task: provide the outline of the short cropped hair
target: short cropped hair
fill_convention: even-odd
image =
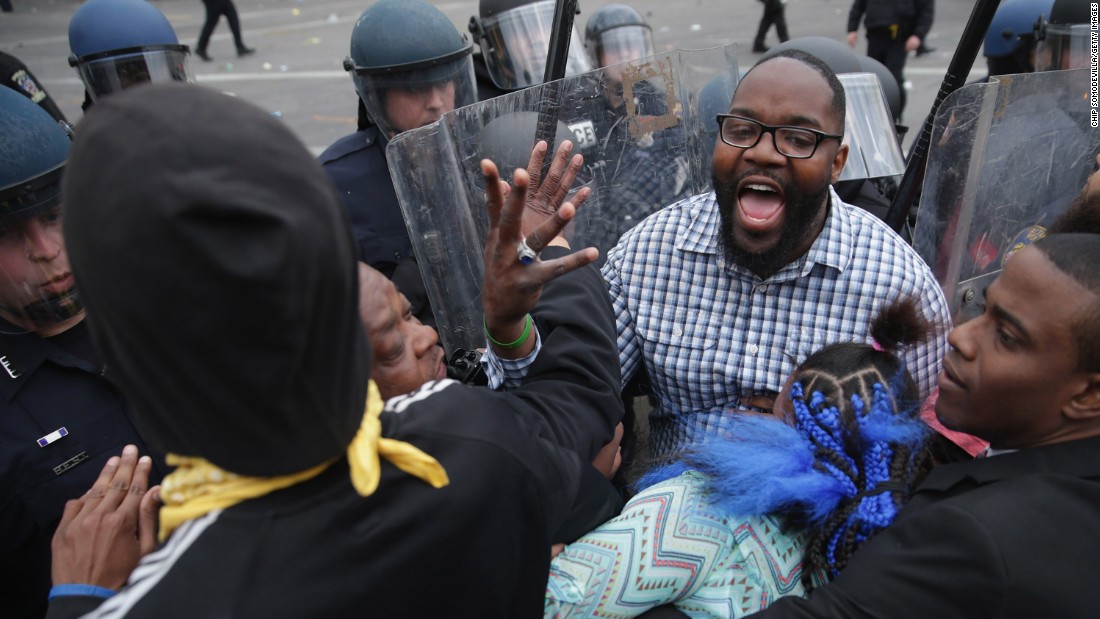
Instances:
[[[1080,371],[1091,372],[1100,371],[1100,271],[1097,267],[1100,263],[1100,234],[1082,233],[1067,233],[1063,234],[1053,234],[1037,241],[1034,246],[1045,255],[1057,269],[1066,274],[1092,293],[1093,297],[1087,310],[1074,320],[1070,327],[1078,345],[1078,367]]]
[[[840,125],[842,134],[845,126],[846,108],[846,98],[843,86],[831,68],[819,58],[802,50],[794,49],[784,49],[759,61],[746,73],[745,77],[761,65],[776,58],[790,58],[803,63],[812,68],[826,80],[832,92],[831,109]],[[738,85],[739,89],[744,79]]]

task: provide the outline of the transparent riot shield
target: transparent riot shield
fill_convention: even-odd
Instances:
[[[943,287],[957,324],[979,314],[984,291],[1014,252],[1045,235],[1047,227],[1060,216],[1082,189],[1100,147],[1100,132],[1090,126],[1089,77],[1085,69],[1001,76],[989,82],[964,87],[947,98],[936,116],[914,238],[914,246],[931,267]]]
[[[878,77],[871,73],[851,73],[837,75],[845,90],[846,110],[844,143],[850,147],[847,161],[839,179],[841,181],[877,178],[904,174],[905,164],[895,126]]]
[[[513,169],[526,166],[535,138],[539,112],[550,110],[559,129],[554,142],[559,142],[563,126],[586,162],[576,186],[589,185],[592,193],[566,234],[574,248],[596,246],[603,257],[625,231],[654,211],[685,197],[711,189],[710,163],[715,141],[712,121],[697,114],[702,89],[721,75],[731,87],[737,83],[738,69],[734,45],[704,50],[670,52],[541,85],[452,111],[434,124],[397,135],[387,146],[387,160],[446,351],[483,347],[481,297],[482,257],[487,229],[483,183],[478,162],[485,156],[496,157],[503,178],[510,180]]]

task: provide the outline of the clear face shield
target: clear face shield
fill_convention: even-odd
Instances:
[[[607,67],[651,56],[655,53],[651,30],[647,27],[639,26],[625,26],[617,28],[613,28],[600,33],[596,38],[586,42],[586,48],[590,62],[596,67]]]
[[[415,67],[402,70],[364,69],[352,66],[349,58],[344,67],[351,71],[355,87],[374,122],[388,138],[405,131],[419,128],[439,120],[445,113],[476,102],[477,97],[472,56],[467,52],[458,57],[432,64],[420,63]]]
[[[1073,69],[1088,68],[1091,62],[1090,41],[1092,30],[1088,24],[1064,25],[1060,24],[1056,25],[1046,25],[1045,33],[1036,48],[1035,71],[1069,70]]]
[[[129,50],[119,50],[80,58],[70,57],[69,63],[76,68],[93,100],[125,89],[138,84],[175,81],[194,82],[190,67],[188,47],[181,45],[166,45],[155,48],[136,48]]]
[[[544,1],[526,5],[480,20],[481,36],[480,42],[491,79],[500,89],[516,91],[543,82],[552,29],[555,5],[553,0]],[[572,33],[566,70],[568,76],[584,73],[591,68],[583,52],[579,37],[574,29]]]
[[[848,73],[837,76],[844,88],[846,100],[846,117],[843,143],[849,146],[848,158],[839,181],[876,178],[903,174],[905,166],[896,129],[886,102],[878,76],[870,73]]]
[[[59,168],[34,181],[0,190],[0,317],[21,329],[40,331],[79,315],[83,308],[78,298],[63,241],[61,227],[60,172]]]

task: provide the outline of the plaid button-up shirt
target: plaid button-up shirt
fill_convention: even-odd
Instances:
[[[880,220],[830,193],[831,207],[822,231],[806,254],[765,280],[736,265],[727,264],[718,244],[720,220],[714,192],[685,199],[651,216],[623,236],[603,267],[616,315],[620,361],[624,383],[635,374],[643,360],[659,404],[650,417],[651,455],[666,455],[710,435],[721,433],[732,411],[747,408],[750,397],[775,394],[798,363],[827,344],[842,342],[871,342],[869,323],[882,305],[903,296],[916,295],[926,316],[943,327],[929,342],[905,352],[903,359],[925,396],[933,389],[945,348],[950,316],[941,288],[919,255]]]

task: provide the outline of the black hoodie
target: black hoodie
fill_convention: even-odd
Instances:
[[[341,454],[361,421],[370,360],[367,339],[357,313],[357,274],[352,243],[342,209],[325,173],[283,123],[255,107],[213,91],[180,84],[174,88],[141,88],[142,93],[98,106],[82,121],[63,188],[65,234],[78,288],[88,294],[89,322],[110,376],[117,381],[137,415],[138,430],[165,453],[204,457],[222,468],[242,475],[271,476],[299,472]]]

